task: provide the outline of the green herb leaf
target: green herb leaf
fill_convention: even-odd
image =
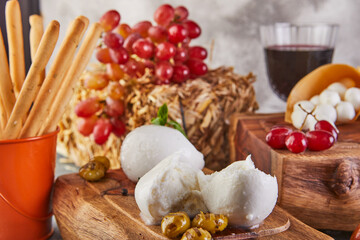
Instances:
[[[168,108],[166,103],[164,104],[159,108],[158,112],[158,116],[160,123],[160,125],[165,125],[167,123],[168,117]]]
[[[169,122],[168,120],[168,125],[169,125],[175,128],[175,129],[179,131],[187,138],[187,136],[184,130],[180,124],[175,121],[171,120]]]
[[[160,119],[158,116],[157,118],[153,118],[151,121],[152,124],[157,125],[163,125],[160,123]]]

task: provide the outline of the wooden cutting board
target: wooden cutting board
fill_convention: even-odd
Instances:
[[[107,173],[105,178],[98,182],[94,183],[87,182],[80,178],[78,174],[72,174],[60,176],[56,181],[53,199],[53,210],[59,229],[64,240],[72,239],[77,240],[125,239],[133,240],[144,239],[168,239],[161,234],[160,226],[146,226],[139,217],[140,212],[137,206],[133,195],[135,184],[128,180],[121,170],[112,170]],[[242,229],[228,229],[224,232],[215,236],[215,239],[221,240],[232,239],[247,239],[278,230],[287,230],[277,234],[260,238],[266,240],[309,239],[322,239],[326,240],[332,238],[306,225],[295,218],[279,207],[277,205],[272,213],[259,228],[251,231],[246,231]],[[239,234],[234,236],[232,233]]]
[[[291,125],[284,122],[284,113],[278,114],[236,114],[232,116],[229,134],[231,161],[243,159],[250,153],[256,167],[265,172],[277,176],[279,190],[278,205],[303,222],[317,229],[328,229],[348,231],[353,231],[360,222],[360,151],[360,120],[350,124],[338,125],[339,132],[338,141],[328,150],[316,152],[309,151],[299,154],[294,154],[287,150],[275,150],[268,146],[265,140],[266,133],[275,125]]]

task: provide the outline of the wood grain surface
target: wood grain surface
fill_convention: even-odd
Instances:
[[[61,176],[56,180],[53,201],[53,211],[63,239],[80,239],[84,240],[89,239],[129,239],[133,240],[142,239],[168,239],[161,234],[160,226],[146,226],[142,221],[139,215],[140,212],[137,206],[133,195],[135,184],[128,180],[121,170],[112,170],[107,173],[106,178],[96,183],[87,182],[80,178],[78,174],[70,174]],[[280,228],[284,226],[290,221],[290,228],[281,233],[260,238],[265,240],[300,239],[332,239],[332,238],[304,224],[290,215],[280,207],[276,206],[273,212],[264,222],[259,228],[252,230],[253,234],[248,230],[230,228],[219,234],[213,237],[224,240],[229,239],[246,239],[239,237],[247,235],[252,238],[256,237],[256,234],[262,233],[275,228]],[[124,197],[125,189],[128,194]]]
[[[318,229],[325,229],[353,231],[360,222],[360,191],[359,187],[360,145],[360,122],[338,126],[340,132],[338,140],[332,148],[324,151],[315,152],[309,151],[299,154],[294,154],[287,150],[273,150],[265,142],[266,133],[275,125],[290,125],[285,123],[283,114],[236,114],[232,116],[230,136],[231,161],[243,159],[250,153],[256,167],[277,177],[279,188],[278,204],[298,219],[311,226]]]

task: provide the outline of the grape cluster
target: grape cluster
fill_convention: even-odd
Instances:
[[[329,148],[334,144],[337,139],[338,135],[338,131],[332,124],[324,120],[320,120],[315,125],[315,129],[311,131],[304,133],[301,131],[294,131],[288,127],[280,126],[275,126],[267,133],[266,137],[266,141],[269,146],[275,149],[281,149],[286,148],[294,153],[299,153],[303,152],[307,149],[314,151],[320,151],[325,150]]]
[[[197,23],[188,19],[189,11],[183,6],[179,6],[175,8],[168,4],[164,4],[157,8],[154,14],[155,26],[149,21],[143,21],[139,22],[132,27],[125,23],[120,23],[120,14],[115,10],[111,10],[107,12],[101,17],[100,22],[105,30],[103,37],[103,45],[96,50],[96,58],[102,63],[107,65],[107,75],[122,77],[126,74],[130,77],[139,77],[144,74],[146,68],[152,71],[155,77],[154,83],[160,84],[181,83],[189,79],[204,75],[207,71],[207,66],[203,61],[207,56],[207,50],[200,46],[189,46],[191,40],[199,37],[201,33],[201,29]]]
[[[100,95],[105,97],[91,97],[78,103],[75,108],[75,112],[80,119],[77,126],[79,132],[85,136],[93,135],[94,141],[100,145],[105,143],[112,132],[119,137],[125,133],[126,129],[124,118],[125,107],[124,102],[126,91],[120,80],[124,80],[143,76],[147,68],[152,75],[155,84],[168,84],[172,83],[179,84],[187,80],[204,75],[208,71],[207,66],[203,61],[207,56],[207,50],[200,46],[190,46],[191,40],[200,36],[202,30],[197,23],[188,19],[189,12],[183,5],[175,8],[168,4],[164,4],[157,8],[154,14],[155,25],[148,21],[140,21],[132,27],[125,23],[120,23],[121,17],[118,11],[110,10],[101,17],[99,21],[104,30],[101,41],[96,50],[96,59],[104,66],[104,70],[87,73],[84,77],[84,84],[86,88],[95,91],[101,91]]]

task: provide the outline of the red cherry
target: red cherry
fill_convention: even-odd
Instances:
[[[267,144],[271,147],[275,149],[281,149],[286,147],[285,142],[286,137],[293,131],[289,128],[285,127],[276,127],[278,128],[274,128],[268,132],[265,139],[266,139]]]
[[[307,147],[307,141],[306,137],[304,133],[299,131],[294,131],[288,135],[285,140],[285,144],[288,149],[289,150],[294,153],[300,153],[305,151]]]
[[[335,140],[334,136],[329,132],[328,131],[318,130],[313,130],[315,131],[310,131],[306,133],[306,137],[308,142],[308,146],[309,150],[314,151],[320,151],[325,150],[329,148],[334,144]]]
[[[329,122],[325,120],[319,120],[315,125],[314,129],[317,130],[323,130],[329,132],[334,136],[335,140],[336,141],[338,137],[338,133],[339,133],[338,129],[335,127]]]

